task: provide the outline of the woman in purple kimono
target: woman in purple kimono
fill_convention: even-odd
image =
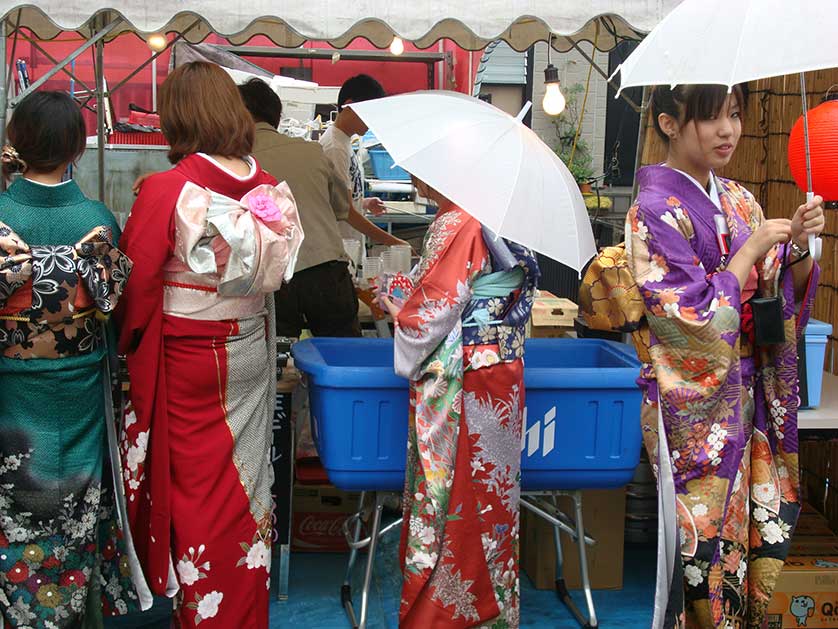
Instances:
[[[627,256],[645,304],[651,335],[650,362],[643,365],[640,381],[644,394],[642,413],[644,440],[658,478],[660,520],[657,587],[653,627],[759,628],[784,561],[799,511],[797,342],[810,315],[819,273],[807,251],[807,234],[820,234],[825,224],[820,196],[797,209],[792,219],[766,219],[754,197],[738,183],[715,176],[714,171],[728,164],[741,134],[746,95],[739,85],[731,93],[719,86],[655,87],[650,105],[656,130],[669,145],[666,163],[641,169],[638,175],[640,193],[626,220]]]

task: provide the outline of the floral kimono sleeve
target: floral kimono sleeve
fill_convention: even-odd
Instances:
[[[655,339],[651,351],[660,397],[670,411],[685,418],[703,415],[715,405],[720,388],[739,365],[738,344],[740,333],[741,294],[738,279],[729,271],[716,272],[705,269],[691,243],[694,236],[693,225],[685,209],[671,198],[663,208],[632,207],[628,219],[627,253],[632,271],[644,300],[649,324]]]
[[[405,303],[398,317],[394,345],[394,366],[397,374],[412,380],[418,380],[428,372],[428,360],[439,346],[452,334],[461,340],[461,317],[472,296],[472,284],[490,262],[480,224],[461,210],[452,210],[437,219],[428,236],[412,294]],[[447,364],[461,364],[456,361]]]

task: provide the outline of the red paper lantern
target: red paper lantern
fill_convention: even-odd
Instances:
[[[838,201],[838,100],[829,100],[808,111],[813,192],[823,197],[825,201]],[[801,191],[807,192],[807,184],[803,120],[801,116],[792,129],[789,140],[788,151],[788,159],[792,175]]]

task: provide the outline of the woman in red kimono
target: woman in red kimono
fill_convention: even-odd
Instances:
[[[539,272],[535,258],[531,251],[488,234],[477,220],[422,182],[415,182],[420,194],[437,202],[440,210],[426,237],[421,261],[412,274],[413,289],[401,310],[384,296],[379,299],[395,319],[395,370],[411,382],[408,455],[401,551],[403,582],[400,627],[435,628],[486,627],[509,629],[519,626],[518,550],[521,436],[524,403],[523,362],[525,325],[529,317]]]
[[[266,310],[274,301],[266,298],[292,273],[302,234],[294,200],[285,184],[278,184],[249,156],[254,134],[253,123],[232,80],[216,65],[193,62],[176,69],[163,84],[160,95],[161,128],[171,146],[172,169],[145,179],[120,243],[135,263],[134,275],[120,303],[121,351],[127,354],[131,386],[122,439],[123,472],[131,522],[137,534],[136,545],[151,590],[172,597],[179,593],[178,626],[267,628],[271,508],[269,450],[275,384],[273,314]]]

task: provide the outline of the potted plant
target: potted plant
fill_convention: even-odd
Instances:
[[[584,93],[584,85],[576,84],[567,89],[565,94],[566,102],[566,107],[563,113],[553,119],[557,141],[553,149],[567,166],[583,193],[592,191],[590,180],[593,176],[594,172],[590,147],[581,136],[576,140],[576,146],[574,151],[574,142],[579,124],[580,112],[579,96]]]

